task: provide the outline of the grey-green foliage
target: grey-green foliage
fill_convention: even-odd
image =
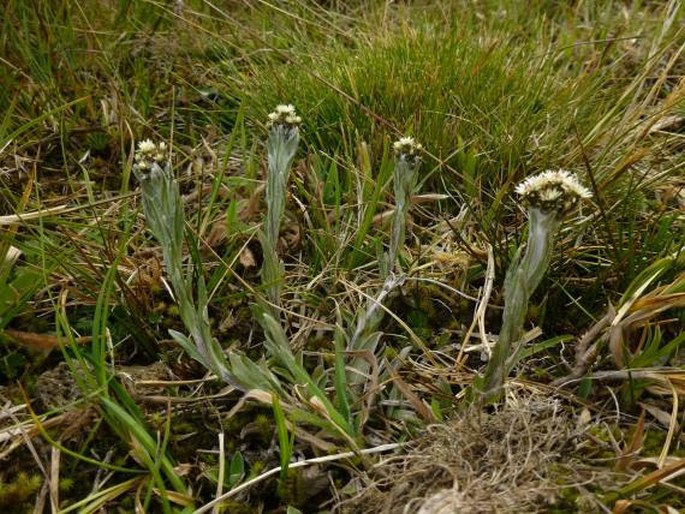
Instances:
[[[212,337],[207,308],[208,304],[207,292],[201,274],[197,281],[197,303],[193,294],[193,272],[185,274],[182,258],[185,222],[183,203],[181,198],[178,184],[174,177],[171,164],[166,154],[166,146],[162,143],[157,146],[148,140],[140,143],[134,166],[134,172],[141,185],[143,206],[147,224],[160,243],[162,249],[165,268],[184,324],[190,333],[190,338],[176,331],[170,331],[170,335],[192,356],[224,381],[239,388],[244,389],[232,373],[228,362],[219,343]]]
[[[395,210],[392,222],[391,238],[387,257],[388,273],[392,272],[398,258],[405,239],[407,217],[411,196],[416,188],[418,169],[420,162],[418,154],[421,148],[412,138],[403,138],[395,143],[396,162],[393,177],[393,183],[395,199]]]
[[[395,209],[392,221],[391,237],[388,252],[380,263],[381,274],[384,278],[384,283],[375,298],[369,298],[364,312],[358,314],[356,326],[348,344],[348,349],[353,352],[368,352],[375,353],[382,333],[374,331],[383,318],[383,305],[393,291],[404,283],[404,274],[400,271],[397,276],[394,272],[395,267],[400,267],[398,258],[405,239],[407,217],[411,196],[416,188],[418,167],[420,163],[419,153],[421,149],[421,145],[415,142],[413,138],[405,137],[394,143],[395,161],[393,180],[395,199]],[[362,382],[369,369],[368,361],[362,355],[354,358],[350,367],[354,371],[350,378],[350,382],[357,383]]]
[[[555,216],[544,213],[538,209],[531,209],[530,214],[528,240],[525,254],[521,258],[522,248],[519,249],[507,272],[504,285],[505,295],[505,307],[503,317],[503,324],[486,371],[483,391],[488,396],[497,396],[508,372],[513,364],[512,358],[516,353],[512,346],[521,336],[530,298],[538,286],[551,260],[554,237],[560,220]]]
[[[292,106],[279,105],[270,116],[271,125],[267,142],[268,168],[266,184],[267,215],[261,240],[263,251],[262,282],[266,287],[269,300],[276,306],[280,305],[280,297],[282,288],[283,264],[278,255],[277,251],[280,228],[285,209],[288,177],[299,143],[299,130],[297,126],[299,121]]]
[[[502,327],[491,358],[488,364],[482,381],[475,381],[482,399],[493,402],[498,399],[507,374],[515,364],[526,314],[530,298],[540,283],[551,261],[554,238],[563,217],[575,208],[581,199],[590,197],[591,193],[579,184],[575,176],[564,170],[554,171],[550,170],[527,179],[516,187],[516,191],[528,205],[529,225],[526,250],[522,257],[522,249],[519,249],[507,272],[504,291],[505,307]]]

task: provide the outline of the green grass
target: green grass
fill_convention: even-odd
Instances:
[[[411,439],[432,420],[447,420],[466,406],[464,391],[483,366],[475,350],[456,362],[487,277],[488,248],[496,267],[484,326],[491,335],[500,331],[504,271],[525,238],[525,213],[517,204],[512,189],[522,178],[545,169],[563,167],[575,172],[595,197],[562,225],[550,268],[529,308],[526,328],[540,327],[543,335],[527,348],[517,373],[541,389],[572,371],[579,338],[614,309],[621,316],[599,332],[592,368],[582,369],[584,380],[556,393],[568,411],[580,411],[581,399],[595,414],[618,406],[624,415],[614,427],[626,435],[642,405],[670,414],[673,391],[682,395],[684,188],[682,120],[685,114],[683,9],[675,2],[435,2],[189,1],[176,13],[172,2],[79,0],[75,2],[9,0],[1,9],[0,153],[0,404],[34,401],[35,416],[0,417],[0,434],[19,421],[42,424],[39,433],[62,454],[57,481],[75,481],[79,487],[58,489],[62,509],[116,508],[171,512],[200,507],[225,492],[296,455],[321,456]],[[161,249],[147,228],[132,168],[134,145],[146,137],[171,143],[187,228],[183,264],[195,286],[204,280],[211,331],[253,390],[244,396],[211,377],[170,338],[168,329],[187,333],[165,276]],[[259,272],[263,256],[258,236],[265,214],[266,116],[278,103],[293,103],[303,119],[299,148],[290,177],[279,251],[284,264],[280,318],[259,319],[266,294]],[[380,263],[389,244],[393,204],[393,140],[411,134],[425,147],[419,180],[419,198],[411,205],[406,244],[399,257],[409,280],[383,304],[374,352],[354,356],[345,351],[357,320],[384,284]],[[266,513],[292,508],[326,510],[333,493],[328,483],[318,489],[294,469],[230,499],[230,512],[262,506]],[[14,439],[0,439],[8,464],[0,474],[0,505],[20,497],[19,511],[31,509],[51,456]],[[31,393],[36,379],[66,359],[83,397],[46,413]],[[611,491],[595,491],[611,510],[618,498],[678,506],[676,495],[654,495],[630,474]],[[319,464],[339,490],[372,466],[373,458],[360,455],[336,465]],[[168,375],[139,384],[145,393],[130,388],[131,369],[161,362]],[[82,407],[93,414],[92,432],[67,437]],[[360,388],[345,365],[356,360],[367,362],[370,374]],[[586,378],[590,371],[623,373],[630,367],[638,378]],[[32,486],[20,489],[12,480],[22,471]],[[667,116],[676,116],[671,128],[653,130]],[[224,433],[224,456],[215,453],[219,433]],[[99,463],[114,474],[102,484]],[[666,443],[669,427],[653,426]],[[662,366],[660,379],[644,370]],[[63,206],[57,214],[38,211]]]

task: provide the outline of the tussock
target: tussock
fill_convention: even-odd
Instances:
[[[577,438],[582,435],[569,415],[565,413],[558,401],[539,396],[509,395],[504,405],[489,413],[479,411],[478,407],[469,408],[447,423],[428,427],[405,454],[393,457],[382,462],[366,475],[366,484],[359,486],[360,492],[356,497],[339,505],[340,513],[419,513],[424,514],[515,512],[546,512],[559,499],[561,490],[580,479],[574,471],[573,452]]]

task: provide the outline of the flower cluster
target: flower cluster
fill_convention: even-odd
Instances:
[[[581,199],[586,199],[592,196],[591,192],[580,183],[575,175],[565,170],[548,170],[537,175],[529,177],[522,182],[516,187],[515,192],[521,196],[523,202],[544,212],[555,212],[560,215],[565,215],[574,209]]]
[[[279,126],[279,125],[291,128],[297,127],[302,121],[301,117],[297,115],[294,106],[290,104],[281,104],[276,106],[275,110],[268,115],[267,127],[270,128],[274,126]]]
[[[150,170],[154,163],[162,167],[167,159],[168,155],[168,148],[165,142],[161,142],[157,145],[149,139],[138,142],[138,147],[134,157],[134,167],[137,171],[142,172]]]
[[[420,153],[422,149],[422,145],[416,142],[414,138],[410,137],[403,137],[393,143],[393,148],[396,158],[406,161],[411,164],[417,164],[420,159]]]

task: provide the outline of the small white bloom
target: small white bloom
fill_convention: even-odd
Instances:
[[[515,191],[519,194],[523,196],[551,187],[560,187],[566,192],[572,193],[582,198],[589,198],[592,196],[591,192],[581,185],[575,175],[566,170],[561,169],[559,170],[548,170],[537,175],[527,178],[516,187]]]
[[[267,127],[272,128],[271,127],[279,125],[291,128],[295,128],[302,122],[302,118],[297,115],[295,108],[292,104],[280,104],[275,107],[274,111],[268,114]]]
[[[413,137],[403,137],[393,143],[393,147],[396,149],[401,149],[404,147],[412,147],[416,144],[415,141]]]
[[[140,141],[138,145],[138,149],[140,153],[144,154],[153,153],[156,149],[156,145],[149,139],[145,139],[147,140]]]
[[[146,139],[138,143],[137,148],[138,148],[134,155],[134,169],[138,172],[146,172],[152,170],[154,164],[162,165],[167,160],[168,154],[168,145],[164,142],[160,142],[159,144],[155,144],[152,140]]]
[[[421,144],[417,143],[413,137],[403,137],[393,143],[393,148],[396,158],[416,164],[420,160],[419,154],[423,148]]]
[[[534,176],[529,177],[516,186],[515,192],[520,195],[525,203],[545,211],[555,211],[561,214],[565,214],[574,208],[580,200],[589,198],[593,195],[588,189],[582,186],[575,175],[566,170],[548,170]]]
[[[293,105],[291,104],[280,104],[276,106],[275,111],[278,114],[290,115],[294,115],[295,113],[295,109]]]
[[[563,195],[563,191],[559,189],[553,188],[555,189],[544,189],[540,192],[540,196],[541,200],[546,201],[552,201],[556,200]]]

